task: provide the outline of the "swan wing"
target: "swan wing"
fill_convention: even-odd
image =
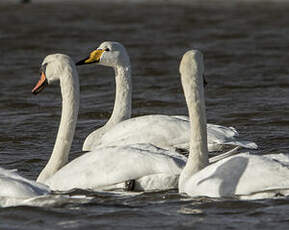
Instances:
[[[105,145],[112,143],[125,144],[146,143],[150,143],[159,147],[169,149],[173,147],[177,144],[187,142],[188,138],[186,134],[189,127],[189,123],[187,121],[169,116],[163,115],[145,115],[147,116],[136,117],[122,122],[118,124],[103,135],[101,143]]]
[[[239,136],[239,134],[235,128],[231,127],[227,127],[219,125],[211,124],[207,124],[207,131],[208,145],[211,145],[211,148],[214,148],[215,145],[217,149],[218,144],[219,146],[226,145],[232,145],[239,146],[250,149],[256,149],[258,148],[257,144],[251,141],[246,141],[237,139],[235,138]]]
[[[149,143],[167,149],[181,148],[182,149],[188,150],[189,148],[190,126],[188,118],[185,116],[150,115],[149,115],[137,117],[121,122],[109,130],[101,137],[101,145],[125,145],[139,143]],[[232,127],[226,127],[218,125],[208,124],[207,127],[208,143],[209,151],[217,151],[224,145],[234,145],[246,148],[253,149],[257,148],[257,146],[254,142],[237,140],[236,137],[240,134]],[[97,148],[100,141],[95,141],[96,144],[92,148]]]

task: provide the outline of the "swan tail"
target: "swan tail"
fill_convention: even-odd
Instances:
[[[258,149],[258,145],[254,142],[250,141],[233,141],[225,143],[227,145],[233,145],[238,146],[249,149]]]
[[[241,148],[241,146],[238,146],[234,148],[229,151],[226,152],[216,156],[209,158],[209,163],[211,163],[209,164],[214,163],[221,160],[234,155],[238,153],[240,152],[238,150],[242,149]]]

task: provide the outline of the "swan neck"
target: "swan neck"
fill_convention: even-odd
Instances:
[[[43,182],[53,175],[68,162],[68,158],[76,126],[77,119],[79,107],[79,88],[78,75],[74,65],[67,67],[64,72],[65,74],[60,79],[60,83],[62,99],[62,107],[61,118],[57,135],[56,141],[50,158],[47,164],[40,174],[37,180],[39,182]]]
[[[110,127],[122,121],[130,118],[131,116],[132,90],[131,73],[131,69],[129,64],[128,64],[124,66],[118,66],[114,68],[115,74],[116,89],[114,106],[112,114],[109,120],[106,125]]]
[[[205,167],[209,164],[208,159],[207,136],[205,105],[204,92],[203,81],[202,74],[203,76],[202,68],[198,68],[196,65],[194,69],[190,68],[186,72],[182,73],[182,83],[187,104],[189,112],[190,122],[190,150],[188,159],[186,165],[181,174],[179,182],[179,187],[181,191],[183,186],[187,179]]]

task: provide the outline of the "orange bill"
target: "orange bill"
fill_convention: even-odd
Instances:
[[[40,79],[36,85],[32,90],[32,93],[36,95],[36,94],[40,93],[42,89],[44,89],[47,85],[47,80],[45,75],[42,71],[41,74],[41,75]]]

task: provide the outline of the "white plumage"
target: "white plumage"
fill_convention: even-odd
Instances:
[[[109,130],[102,136],[98,145],[91,145],[95,148],[100,145],[112,145],[110,144],[118,145],[140,143],[149,143],[165,149],[173,150],[177,148],[189,151],[190,126],[188,117],[182,116],[152,115],[146,115],[144,116],[132,118],[121,122]],[[254,142],[237,140],[235,137],[239,135],[237,131],[232,127],[227,127],[211,124],[207,124],[208,146],[209,151],[216,151],[221,150],[224,145],[232,145],[255,149],[257,146]]]
[[[160,190],[176,188],[178,183],[178,177],[185,163],[186,158],[181,155],[177,156],[176,154],[172,155],[167,151],[160,149],[148,144],[137,144],[139,145],[119,146],[108,146],[94,150],[94,151],[87,153],[71,162],[56,173],[45,182],[47,184],[54,190],[68,190],[73,188],[92,189],[110,189],[125,188],[124,183],[129,180],[135,180],[134,190],[152,190],[156,189]]]

